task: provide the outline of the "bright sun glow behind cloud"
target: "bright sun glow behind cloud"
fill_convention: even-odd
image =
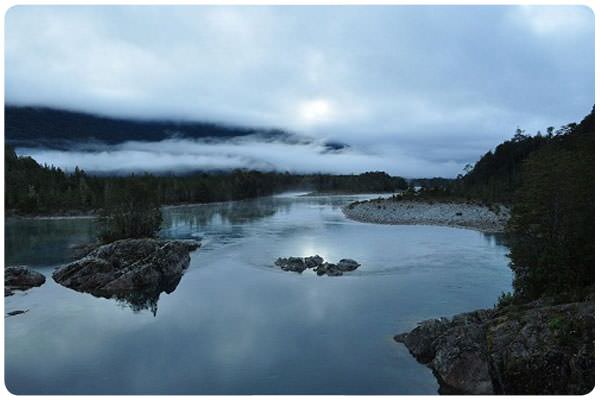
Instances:
[[[313,124],[317,123],[326,122],[332,118],[334,113],[333,107],[330,101],[323,99],[316,99],[308,101],[302,102],[299,107],[299,114],[302,122],[308,124]]]

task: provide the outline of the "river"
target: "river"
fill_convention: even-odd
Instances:
[[[436,394],[439,386],[430,370],[416,362],[403,345],[393,342],[393,335],[413,328],[421,320],[492,306],[501,292],[510,290],[512,276],[501,236],[470,230],[431,226],[376,225],[351,221],[344,217],[339,206],[370,195],[312,197],[289,194],[240,202],[164,208],[163,238],[201,238],[202,248],[192,253],[190,266],[174,292],[162,295],[150,308],[133,307],[121,301],[99,298],[65,288],[51,280],[53,268],[69,260],[69,247],[89,241],[96,233],[93,219],[7,219],[5,226],[5,255],[6,265],[26,264],[48,277],[43,286],[5,298],[5,311],[29,310],[23,314],[5,318],[5,383],[14,394]],[[272,265],[277,257],[316,255],[332,262],[351,257],[363,265],[357,270],[339,277],[318,276],[309,269],[302,274],[283,271]]]

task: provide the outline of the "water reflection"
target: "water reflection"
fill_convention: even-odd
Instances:
[[[203,247],[191,255],[191,264],[174,291],[163,293],[146,301],[131,300],[116,308],[114,299],[109,301],[63,288],[50,279],[44,286],[5,299],[6,309],[30,309],[28,313],[5,320],[5,383],[14,394],[437,394],[438,385],[430,370],[416,362],[404,347],[392,341],[395,334],[412,328],[421,320],[492,306],[500,292],[510,289],[512,272],[507,268],[506,249],[494,236],[468,230],[437,227],[363,224],[345,219],[337,207],[357,197],[277,197],[233,204],[170,208],[165,210],[164,236],[177,238],[202,237]],[[363,264],[359,269],[339,277],[318,277],[312,274],[291,274],[272,266],[275,258],[319,254],[328,261],[351,257]],[[48,277],[53,270],[49,263],[35,268]],[[61,243],[72,241],[72,237],[54,238]],[[130,312],[136,307],[153,312]],[[36,244],[30,237],[25,243]]]
[[[82,245],[94,241],[97,233],[97,227],[93,218],[47,219],[36,219],[6,218],[5,223],[5,265],[16,265],[23,264],[32,266],[43,265],[55,265],[66,261],[65,256],[73,246]]]
[[[277,212],[289,212],[291,202],[271,197],[259,199],[213,204],[168,207],[164,209],[165,221],[163,228],[169,231],[185,225],[190,229],[195,229],[202,226],[229,225],[243,224],[274,215]]]
[[[93,296],[116,300],[121,306],[131,309],[135,314],[143,311],[148,310],[156,317],[158,310],[158,302],[162,293],[170,294],[175,291],[180,282],[182,277],[179,276],[164,284],[159,287],[142,290],[131,291],[110,296],[97,293],[91,293]]]

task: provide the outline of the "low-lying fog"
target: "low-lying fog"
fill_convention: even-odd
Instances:
[[[182,139],[169,139],[157,142],[147,142],[131,141],[116,145],[78,144],[67,150],[27,147],[16,148],[18,155],[30,155],[41,164],[53,165],[68,171],[73,170],[76,166],[92,173],[123,173],[149,171],[153,173],[184,172],[194,170],[211,170],[235,168],[246,168],[267,171],[273,170],[306,173],[318,172],[347,174],[378,170],[406,177],[438,176],[453,177],[464,165],[463,160],[447,161],[449,155],[441,151],[431,151],[424,154],[411,154],[400,145],[374,145],[358,148],[349,146],[335,151],[319,141],[293,143],[278,141],[271,141],[253,137],[222,141]]]

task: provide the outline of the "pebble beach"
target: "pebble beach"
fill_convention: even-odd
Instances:
[[[479,230],[485,232],[503,232],[510,215],[510,211],[508,207],[502,205],[488,206],[470,203],[410,201],[400,201],[389,198],[352,203],[346,206],[342,210],[345,216],[355,221],[382,224],[425,225],[435,225],[471,229]]]

